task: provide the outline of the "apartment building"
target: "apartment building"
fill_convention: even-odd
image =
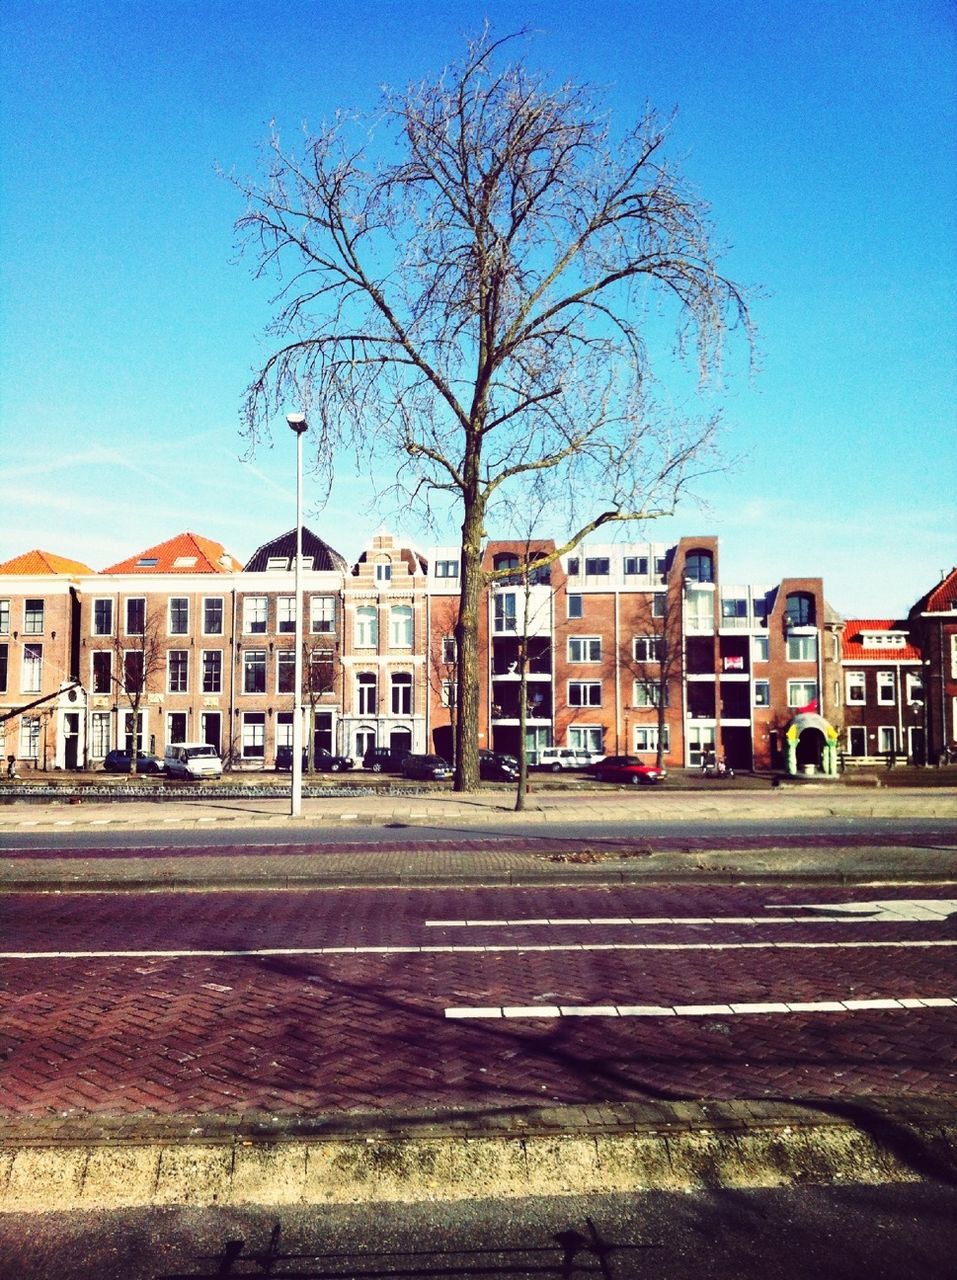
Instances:
[[[0,757],[5,765],[11,756],[22,765],[45,770],[77,768],[83,762],[86,695],[82,686],[79,655],[79,617],[82,580],[94,571],[81,562],[40,550],[33,550],[0,564]]]

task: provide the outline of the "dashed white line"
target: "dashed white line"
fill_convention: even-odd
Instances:
[[[560,1005],[447,1007],[444,1011],[445,1018],[455,1020],[478,1019],[519,1019],[573,1017],[725,1017],[800,1013],[804,1012],[851,1013],[870,1010],[903,1010],[927,1008],[957,1007],[957,998],[943,997],[907,997],[838,1001],[742,1003],[727,1005],[701,1005],[669,1006],[641,1005],[578,1006]]]

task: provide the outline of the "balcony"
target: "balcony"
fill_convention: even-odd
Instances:
[[[493,641],[492,661],[492,675],[494,679],[520,680],[520,659],[518,642],[505,639],[497,639]],[[526,674],[528,679],[550,678],[552,672],[551,647],[547,640],[537,640],[533,638],[528,642],[526,661]]]
[[[494,723],[506,721],[518,722],[520,718],[520,691],[517,687],[507,685],[496,688],[491,710],[491,716]],[[526,689],[526,718],[529,723],[550,722],[552,715],[552,701],[550,688],[536,686]]]

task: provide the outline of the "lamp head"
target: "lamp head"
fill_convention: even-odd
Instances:
[[[305,415],[301,413],[292,413],[286,415],[287,423],[291,430],[298,435],[305,433],[308,429],[308,423]]]

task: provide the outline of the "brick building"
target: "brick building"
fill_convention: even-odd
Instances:
[[[924,751],[924,699],[922,658],[919,650],[912,642],[908,623],[892,619],[848,619],[843,626],[842,654],[843,700],[842,749],[849,763],[872,762],[879,759],[891,762],[897,759],[923,760]]]
[[[924,660],[926,760],[930,762],[957,758],[957,568],[954,568],[916,602],[910,611],[908,621],[913,638]]]

